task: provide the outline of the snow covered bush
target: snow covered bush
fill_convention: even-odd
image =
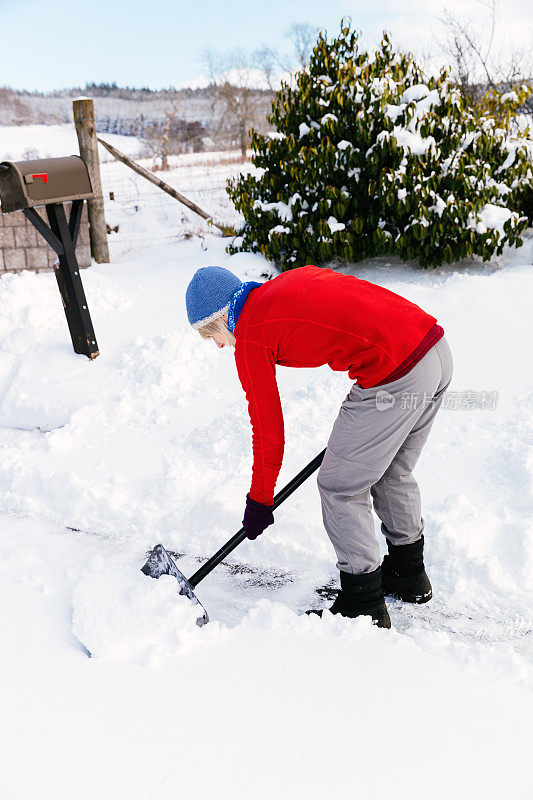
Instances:
[[[252,131],[253,164],[263,170],[259,176],[240,176],[229,183],[227,191],[245,222],[229,251],[249,250],[261,253],[285,269],[308,263],[324,263],[334,259],[357,260],[382,253],[396,254],[405,259],[418,258],[421,266],[436,265],[476,254],[486,260],[502,251],[504,244],[518,244],[528,220],[515,210],[533,175],[531,163],[532,142],[498,126],[495,116],[478,116],[452,84],[445,71],[427,80],[410,54],[394,53],[386,33],[375,53],[360,51],[357,34],[343,23],[339,36],[330,42],[320,34],[307,71],[298,72],[294,88],[284,84],[273,102],[270,120],[278,132],[266,137]],[[512,95],[501,102],[515,103]]]

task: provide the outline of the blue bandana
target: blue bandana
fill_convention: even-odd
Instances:
[[[233,294],[228,313],[228,328],[233,334],[241,312],[250,291],[263,285],[263,284],[251,281],[242,283]]]

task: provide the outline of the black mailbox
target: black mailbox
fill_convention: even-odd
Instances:
[[[3,212],[10,212],[55,203],[92,198],[93,194],[90,178],[85,162],[78,156],[14,162],[5,161],[0,163],[0,197]]]
[[[75,252],[81,220],[84,200],[94,197],[87,167],[83,159],[78,156],[13,162],[5,161],[0,163],[0,191],[1,211],[5,213],[21,211],[57,254],[58,258],[54,268],[75,353],[81,353],[92,359],[99,355],[98,347],[83,287]],[[47,225],[43,215],[35,210],[35,206],[44,206],[49,225]],[[65,202],[71,202],[71,207],[68,220],[65,211]]]

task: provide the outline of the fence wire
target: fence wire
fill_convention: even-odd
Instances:
[[[123,164],[115,161],[101,164],[101,172],[106,221],[110,229],[108,240],[112,258],[147,247],[157,247],[194,236],[201,236],[216,230],[203,219]],[[229,178],[256,170],[250,162],[240,160],[240,153],[231,151],[219,153],[200,153],[170,158],[170,170],[156,172],[160,178],[199,206],[219,222],[237,228],[243,219],[236,211],[226,192],[226,186]],[[139,161],[147,170],[152,168],[151,159]]]

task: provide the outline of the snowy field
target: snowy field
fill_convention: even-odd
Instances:
[[[236,377],[232,353],[202,341],[187,325],[183,292],[196,267],[226,265],[244,279],[254,279],[269,267],[259,256],[226,256],[223,240],[212,235],[138,253],[124,262],[93,267],[82,274],[101,354],[94,362],[73,354],[54,276],[25,273],[0,278],[0,627],[3,644],[0,665],[0,799],[5,800],[144,800],[177,798],[356,797],[403,800],[530,800],[531,788],[533,529],[531,522],[531,342],[532,242],[503,258],[500,270],[477,265],[424,272],[396,263],[360,264],[353,271],[419,303],[443,324],[456,361],[452,390],[463,408],[441,410],[416,471],[423,493],[428,567],[435,598],[425,607],[389,603],[393,630],[374,629],[368,621],[301,616],[304,609],[329,603],[320,589],[336,585],[335,556],[323,529],[314,476],[277,511],[276,524],[255,542],[246,542],[197,589],[213,621],[201,630],[170,576],[153,582],[139,571],[148,550],[159,540],[177,555],[179,566],[187,576],[240,527],[251,467],[251,437],[244,396]],[[286,453],[278,490],[324,447],[349,381],[329,370],[277,370],[286,424]],[[499,392],[495,408],[468,408],[470,392]]]
[[[8,160],[12,161],[38,158],[61,157],[79,153],[79,147],[74,124],[66,125],[39,125],[0,126],[0,160]],[[136,138],[115,134],[108,134],[109,142],[130,156],[134,157],[139,153],[140,143]],[[112,156],[103,148],[100,157],[101,161],[107,161],[112,160]]]

